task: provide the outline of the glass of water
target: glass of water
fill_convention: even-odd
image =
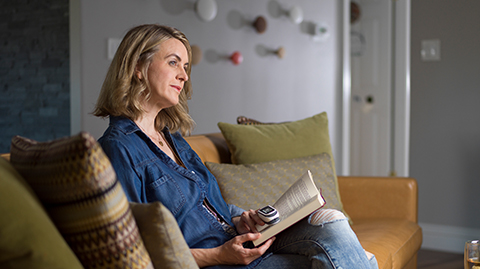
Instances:
[[[480,240],[470,240],[465,243],[464,258],[464,268],[467,269],[480,269]]]

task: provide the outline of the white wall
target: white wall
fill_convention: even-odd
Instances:
[[[285,121],[302,119],[323,111],[328,113],[330,124],[330,133],[335,154],[336,148],[336,130],[339,123],[335,110],[336,94],[341,91],[341,75],[339,61],[341,47],[337,32],[338,4],[337,0],[295,0],[278,0],[283,7],[290,8],[294,3],[303,9],[305,21],[326,23],[329,27],[330,36],[325,42],[315,42],[310,35],[304,33],[304,25],[294,25],[285,17],[275,18],[270,15],[269,7],[273,2],[266,0],[218,0],[218,15],[212,22],[201,22],[191,9],[173,13],[171,8],[187,0],[104,0],[102,1],[81,1],[79,9],[81,50],[78,60],[81,72],[79,86],[81,93],[81,121],[77,129],[88,131],[98,138],[102,134],[108,123],[91,115],[94,106],[110,62],[107,58],[107,38],[122,38],[128,29],[136,25],[146,23],[158,23],[173,26],[184,32],[192,44],[199,45],[205,55],[201,63],[193,67],[192,73],[193,97],[190,103],[190,112],[197,124],[194,133],[218,132],[217,122],[221,121],[235,123],[236,117],[242,115],[264,121]],[[229,16],[234,12],[242,14],[251,21],[260,14],[267,19],[268,26],[265,34],[257,34],[250,26],[235,30],[228,24]],[[215,62],[210,61],[213,51],[219,55],[228,55],[237,50],[241,51],[245,61],[237,67],[230,62],[222,60]],[[275,49],[282,46],[287,50],[284,60],[274,56],[262,57],[257,52],[259,46]]]

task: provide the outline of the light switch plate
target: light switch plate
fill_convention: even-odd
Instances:
[[[441,44],[440,40],[436,39],[432,40],[422,40],[421,45],[421,56],[423,61],[440,61],[441,57],[440,48]]]

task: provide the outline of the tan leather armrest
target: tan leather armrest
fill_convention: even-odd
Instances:
[[[212,134],[198,135],[194,135],[185,137],[186,140],[192,148],[202,160],[204,162],[227,163],[231,163],[230,157],[230,153],[227,146],[226,142],[221,133],[210,133]]]
[[[417,223],[418,219],[418,215],[417,211],[418,205],[418,189],[416,180],[412,178],[388,177],[348,177],[338,176],[341,199],[345,210],[353,220],[358,219],[390,218],[405,219]]]

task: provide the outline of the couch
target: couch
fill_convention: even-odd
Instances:
[[[416,268],[417,260],[417,254],[422,242],[422,232],[417,222],[417,181],[412,178],[406,178],[354,177],[348,177],[338,176],[338,184],[344,209],[352,220],[352,226],[365,250],[375,254],[380,269]],[[188,142],[204,162],[231,164],[231,155],[225,139],[221,133],[204,134],[185,137]],[[155,243],[157,239],[147,238],[142,232],[142,237]],[[2,157],[8,160],[11,155],[3,153]],[[61,255],[70,255],[68,252]],[[153,256],[149,249],[150,256]],[[2,180],[0,172],[0,181]]]
[[[417,268],[417,253],[422,243],[422,231],[417,219],[418,209],[418,192],[416,180],[412,178],[390,177],[362,177],[338,176],[339,189],[343,206],[352,221],[352,227],[364,248],[375,255],[380,269],[386,269]],[[228,146],[221,132],[202,135],[195,135],[186,138],[188,142],[204,162],[223,163],[231,163],[231,156]]]

